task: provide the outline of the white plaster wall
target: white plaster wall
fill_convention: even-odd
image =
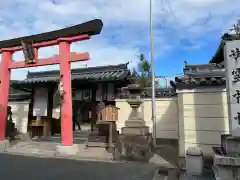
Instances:
[[[156,138],[176,139],[178,139],[178,113],[177,102],[177,98],[173,97],[174,98],[160,98],[156,99]],[[144,118],[148,121],[152,128],[152,103],[150,99],[144,101]]]
[[[160,98],[156,99],[156,125],[157,130],[156,134],[157,138],[178,139],[178,113],[177,102],[177,98]],[[116,106],[121,109],[119,109],[119,115],[117,124],[117,128],[120,133],[121,133],[121,128],[125,126],[125,122],[128,118],[129,115],[131,111],[131,109],[129,105],[126,101],[126,99],[117,99],[116,102]],[[151,133],[153,125],[152,120],[152,116],[151,99],[145,99],[144,102],[139,109],[140,114],[141,114],[144,119],[146,124],[149,128]]]
[[[12,107],[12,117],[14,124],[15,122],[15,127],[17,128],[18,132],[23,133],[27,133],[28,122],[29,104],[31,102],[27,101],[11,101],[7,104]]]
[[[48,89],[46,88],[37,88],[36,90],[35,88],[34,97],[33,112],[33,116],[47,116],[48,99]]]
[[[200,147],[206,157],[212,157],[212,146],[219,146],[221,143],[221,134],[227,134],[229,131],[228,115],[227,108],[227,97],[225,92],[217,91],[219,92],[186,92],[178,94],[179,114],[179,137],[180,135],[179,144],[179,156],[184,157],[188,147]]]

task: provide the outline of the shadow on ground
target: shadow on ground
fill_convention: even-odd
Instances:
[[[154,153],[158,155],[163,158],[167,163],[173,167],[177,168],[178,166],[178,144],[177,140],[167,139],[159,139],[158,137],[157,142],[157,147],[154,149]]]
[[[17,180],[21,179],[48,180],[72,180],[70,179],[88,180],[148,180],[152,179],[156,171],[156,167],[148,164],[130,162],[118,163],[97,162],[79,161],[62,159],[50,158],[40,158],[23,156],[4,154],[0,154],[0,161],[1,165],[0,172],[0,180]]]

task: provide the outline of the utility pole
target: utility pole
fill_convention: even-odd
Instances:
[[[153,144],[155,148],[156,146],[156,112],[155,95],[155,75],[154,58],[154,45],[153,30],[152,13],[152,0],[150,0],[150,14],[149,12],[150,18],[150,51],[151,67],[152,84],[152,115],[153,131]]]

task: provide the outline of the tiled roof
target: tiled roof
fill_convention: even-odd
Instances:
[[[195,88],[201,86],[216,86],[225,85],[226,79],[225,81],[225,77],[193,77],[185,77],[182,79],[177,78],[175,79],[176,87],[181,89],[184,88]]]
[[[171,82],[174,83],[176,88],[179,89],[192,89],[197,87],[216,86],[224,86],[226,81],[225,74],[225,69],[223,68],[211,68],[214,66],[210,65],[212,66],[207,66],[209,67],[209,71],[190,72],[185,72],[185,74],[183,76],[175,78],[175,82]]]
[[[226,76],[225,75],[225,69],[218,69],[218,70],[206,72],[189,72],[184,75],[188,77],[200,78],[204,77],[205,78],[220,77]]]
[[[17,89],[11,87],[10,89],[9,98],[8,96],[9,101],[16,101],[23,100],[27,100],[31,98],[31,93],[29,92],[27,92]]]
[[[29,93],[20,93],[18,94],[14,93],[16,94],[9,94],[9,98],[8,96],[9,101],[15,101],[30,100],[31,98],[31,94]]]
[[[202,72],[205,73],[215,71],[219,71],[219,70],[221,71],[224,67],[224,65],[222,63],[218,64],[212,63],[214,64],[187,64],[185,60],[185,65],[183,69],[184,74],[193,72],[196,73],[196,72],[198,73]]]
[[[105,81],[118,80],[122,80],[126,78],[130,75],[130,72],[127,67],[127,64],[119,64],[121,65],[104,66],[94,67],[84,68],[72,69],[72,80],[98,80]],[[52,71],[36,72],[29,72],[26,79],[20,82],[21,83],[42,83],[55,82],[59,81],[60,77],[60,71],[56,70]]]
[[[211,64],[187,64],[186,63],[185,68],[196,68],[197,66],[197,68],[201,67],[205,67],[208,68],[209,67],[210,68],[215,65]]]

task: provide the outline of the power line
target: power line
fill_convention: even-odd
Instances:
[[[181,24],[176,15],[173,9],[170,1],[168,0],[164,0],[168,6],[169,9],[172,14],[173,17],[176,22],[181,26]]]
[[[165,2],[168,6],[168,8],[173,18],[177,24],[181,27],[182,27],[182,26],[179,20],[176,15],[175,11],[174,11],[171,3],[170,0],[164,0]],[[191,40],[186,37],[183,38],[187,40],[192,43],[193,43],[192,40]]]

